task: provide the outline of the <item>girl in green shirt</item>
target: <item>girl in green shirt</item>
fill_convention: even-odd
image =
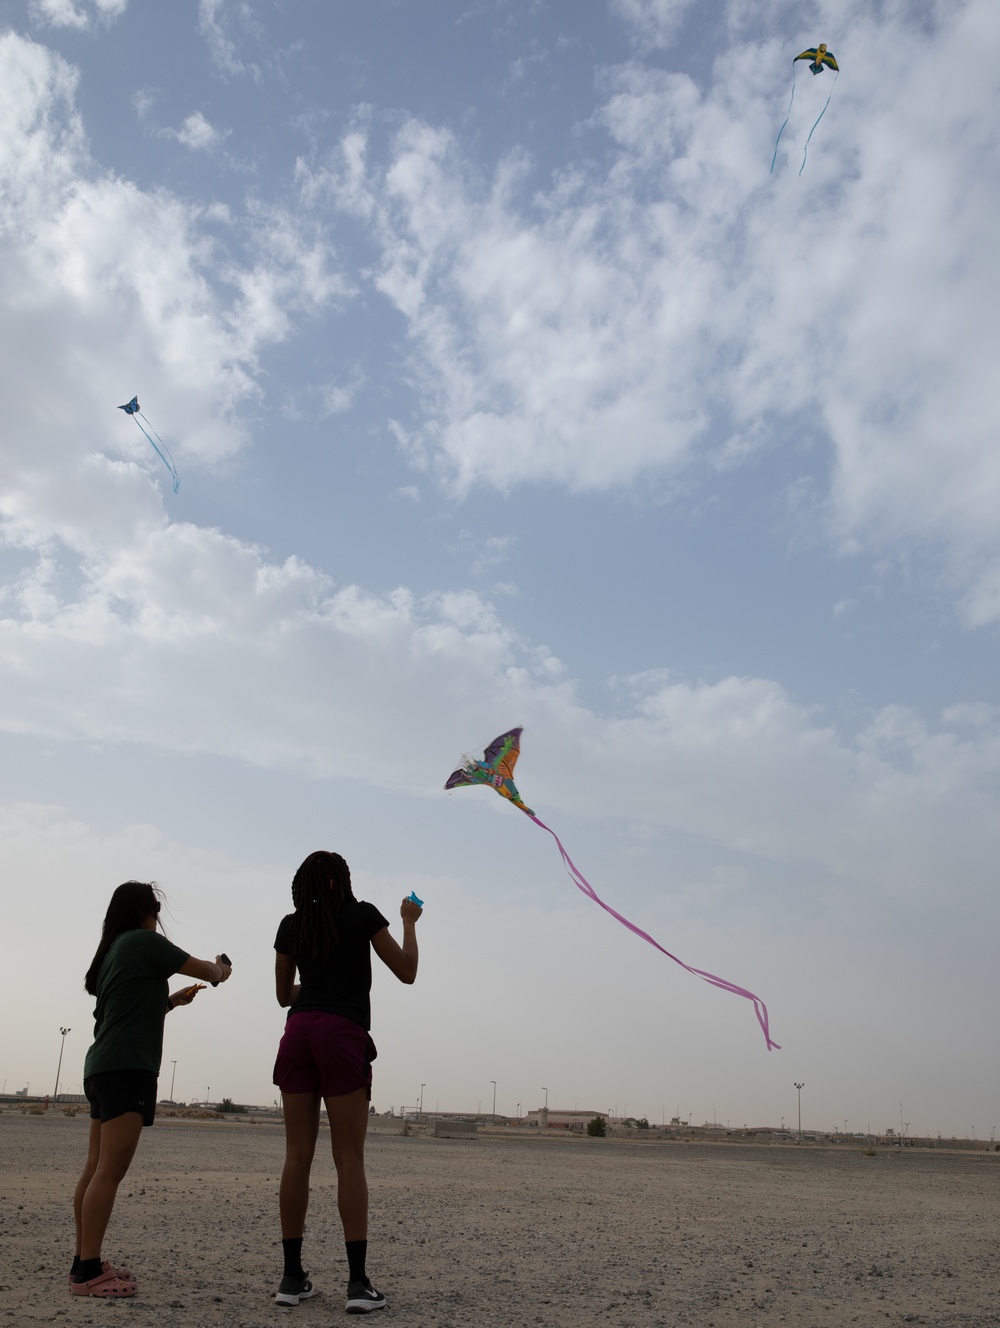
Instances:
[[[135,1296],[137,1288],[132,1274],[101,1259],[101,1248],[118,1187],[127,1172],[143,1127],[153,1124],[165,1015],[177,1005],[189,1005],[201,987],[197,983],[169,994],[167,979],[176,972],[203,982],[226,982],[232,967],[220,954],[214,962],[193,958],[157,931],[160,902],[155,885],[130,880],[115,889],[105,917],[100,944],[85,978],[85,990],[96,997],[95,1038],[84,1063],[84,1090],[92,1108],[87,1162],[75,1190],[76,1252],[70,1276],[70,1289],[76,1295],[115,1298]]]

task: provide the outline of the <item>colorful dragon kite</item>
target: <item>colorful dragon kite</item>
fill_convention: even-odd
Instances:
[[[171,474],[173,491],[177,494],[180,484],[180,479],[168,448],[142,413],[136,395],[130,401],[118,407],[134,420]],[[149,426],[149,431],[143,426],[142,420]]]
[[[445,789],[481,784],[491,787],[523,812],[538,826],[553,836],[569,875],[578,889],[628,929],[692,974],[721,989],[748,999],[753,1003],[757,1019],[763,1032],[768,1050],[781,1048],[770,1036],[767,1008],[763,1001],[750,991],[708,972],[692,967],[668,951],[647,933],[603,901],[572,861],[555,832],[537,817],[521,798],[513,779],[514,768],[520,752],[521,727],[516,727],[499,736],[486,748],[483,761],[469,757],[450,775],[445,785]]]
[[[782,124],[776,140],[770,169],[773,174],[780,139],[790,117],[795,91],[795,64],[800,61],[810,61],[809,68],[814,76],[823,72],[825,67],[834,71],[834,83],[825,104],[810,131],[805,144],[802,164],[799,171],[800,177],[805,167],[809,143],[815,130],[826,111],[832,97],[833,89],[839,76],[839,66],[835,58],[824,43],[820,43],[817,47],[809,48],[793,58],[793,70],[791,94],[785,119]]]

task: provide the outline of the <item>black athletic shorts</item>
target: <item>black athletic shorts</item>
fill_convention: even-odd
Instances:
[[[154,1123],[157,1086],[157,1075],[139,1070],[121,1070],[104,1072],[88,1076],[83,1085],[85,1094],[91,1106],[90,1118],[103,1123],[129,1112],[136,1112],[142,1116],[144,1126],[150,1126]]]

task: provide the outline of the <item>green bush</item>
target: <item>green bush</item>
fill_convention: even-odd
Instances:
[[[586,1128],[587,1135],[593,1137],[606,1137],[606,1124],[603,1117],[597,1116],[589,1121]]]
[[[217,1109],[220,1112],[232,1114],[243,1114],[247,1113],[248,1109],[245,1105],[237,1104],[228,1098],[223,1098]]]

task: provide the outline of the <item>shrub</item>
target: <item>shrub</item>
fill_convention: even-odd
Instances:
[[[221,1112],[231,1114],[243,1114],[247,1113],[248,1109],[245,1105],[237,1104],[228,1098],[223,1098],[217,1109]]]
[[[606,1137],[606,1124],[604,1118],[600,1116],[597,1116],[587,1123],[586,1131],[588,1136],[593,1137]]]

